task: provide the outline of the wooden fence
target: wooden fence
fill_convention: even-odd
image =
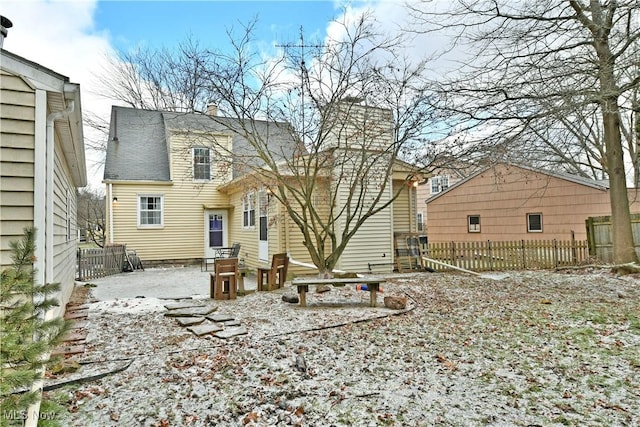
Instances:
[[[589,257],[587,241],[580,241],[570,240],[566,241],[552,240],[521,240],[519,241],[492,241],[429,243],[425,256],[429,258],[470,270],[480,271],[538,269],[555,268],[559,266],[565,266],[578,265],[586,261]],[[442,267],[425,261],[425,266],[440,271]]]
[[[126,245],[118,245],[117,244],[107,246],[103,248],[98,248],[78,249],[77,256],[77,277],[79,281],[84,281],[91,279],[103,277],[121,272],[125,261]]]
[[[607,263],[613,262],[613,248],[612,229],[611,216],[603,216],[599,217],[590,217],[586,219],[587,237],[590,254],[596,257],[601,261]],[[640,214],[631,214],[631,223],[634,245],[637,254],[640,256]]]

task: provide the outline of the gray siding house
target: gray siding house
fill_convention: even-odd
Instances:
[[[11,264],[10,242],[21,239],[25,227],[34,225],[37,230],[35,266],[37,270],[36,283],[60,283],[62,288],[59,298],[60,307],[48,315],[54,317],[61,315],[73,289],[76,269],[76,189],[87,185],[80,92],[80,85],[70,82],[68,78],[42,66],[5,50],[0,48],[0,266],[3,270]]]

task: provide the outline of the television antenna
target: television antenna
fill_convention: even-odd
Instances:
[[[276,47],[287,49],[300,49],[300,63],[301,81],[300,85],[301,103],[302,132],[303,142],[306,136],[305,106],[304,104],[305,94],[305,78],[308,83],[308,74],[305,59],[305,49],[309,48],[316,49],[325,47],[321,44],[309,44],[305,43],[303,28],[301,25],[300,30],[299,43],[277,44]]]

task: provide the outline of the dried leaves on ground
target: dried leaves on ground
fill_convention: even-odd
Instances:
[[[198,338],[164,315],[163,301],[148,298],[97,302],[91,305],[88,349],[78,376],[132,359],[130,368],[94,382],[66,388],[68,413],[64,425],[238,426],[501,425],[640,425],[640,280],[632,276],[616,276],[602,269],[586,272],[511,272],[502,281],[456,274],[424,274],[390,278],[378,300],[389,294],[408,297],[407,311],[367,307],[368,293],[349,288],[336,288],[325,294],[309,293],[307,309],[281,301],[282,293],[295,293],[293,289],[256,293],[231,301],[216,301],[217,312],[231,314],[248,328],[249,334],[227,340],[207,336]]]

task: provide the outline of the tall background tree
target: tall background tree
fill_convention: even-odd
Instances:
[[[399,160],[411,161],[423,144],[424,129],[435,119],[430,97],[429,82],[425,79],[426,61],[409,58],[403,54],[406,40],[400,36],[390,37],[379,30],[371,16],[364,14],[355,19],[331,23],[331,36],[319,42],[305,41],[302,30],[297,41],[282,44],[277,57],[266,57],[258,49],[253,36],[254,23],[243,26],[239,33],[229,32],[230,49],[208,50],[193,42],[182,44],[174,51],[138,51],[135,56],[124,56],[113,61],[106,94],[134,107],[207,113],[207,105],[216,104],[218,115],[209,115],[212,122],[247,141],[246,151],[240,152],[211,138],[207,141],[219,156],[233,159],[234,167],[259,178],[251,185],[267,187],[269,196],[278,200],[302,234],[304,243],[313,262],[321,272],[331,272],[349,241],[369,218],[388,208],[403,188],[393,188],[391,181],[392,171]],[[283,133],[294,140],[293,155],[286,155],[278,144]],[[417,178],[417,169],[409,167],[402,178],[408,182]],[[200,131],[192,140],[199,145],[205,143]],[[181,76],[189,76],[188,84],[184,84]]]
[[[493,158],[527,158],[538,163],[559,163],[563,169],[609,180],[612,216],[613,258],[616,263],[637,262],[631,229],[626,168],[630,166],[632,181],[638,182],[638,100],[640,48],[640,2],[636,0],[552,0],[530,1],[493,0],[451,1],[449,8],[435,7],[433,2],[425,1],[409,4],[416,23],[415,31],[426,33],[445,33],[451,37],[452,47],[465,53],[458,64],[458,71],[442,82],[440,90],[446,97],[446,109],[451,112],[453,123],[467,131],[480,131],[482,145]]]
[[[81,233],[81,237],[85,237],[86,241],[94,244],[100,247],[104,247],[106,239],[105,197],[103,192],[93,191],[85,188],[78,191],[77,228]]]

